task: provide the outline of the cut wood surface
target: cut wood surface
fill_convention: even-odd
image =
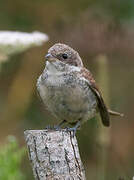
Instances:
[[[58,131],[54,130],[26,130],[24,133],[29,153],[29,158],[31,162],[35,179],[38,180],[69,180],[85,180],[85,173],[84,168],[82,164],[79,152],[77,141],[75,136],[73,137],[71,133],[64,129]]]

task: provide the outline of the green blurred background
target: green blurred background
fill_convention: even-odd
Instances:
[[[126,114],[123,118],[117,117],[111,117],[111,126],[108,130],[102,127],[97,118],[84,124],[81,129],[77,134],[81,157],[85,167],[87,179],[92,180],[117,180],[121,179],[127,180],[131,179],[134,174],[134,123],[133,119],[134,103],[134,85],[133,81],[134,75],[134,0],[101,0],[70,0],[66,1],[60,0],[25,0],[21,1],[17,0],[0,0],[0,30],[13,30],[29,32],[37,30],[48,34],[50,40],[42,46],[33,48],[23,53],[13,56],[7,61],[1,64],[0,79],[0,146],[2,147],[8,135],[12,135],[16,136],[20,144],[20,148],[25,145],[22,132],[26,129],[43,129],[48,124],[53,125],[57,123],[50,113],[46,111],[42,103],[37,96],[36,87],[37,78],[41,73],[45,65],[45,61],[44,57],[49,47],[57,42],[68,44],[79,52],[86,67],[91,70],[103,94],[104,98],[112,109]],[[23,158],[21,164],[21,169],[26,179],[33,179],[30,163],[26,154]],[[14,177],[13,180],[19,180],[23,178]]]

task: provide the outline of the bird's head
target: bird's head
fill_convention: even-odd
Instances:
[[[59,43],[57,43],[51,47],[48,51],[48,53],[45,57],[47,61],[48,60],[50,62],[54,62],[59,61],[61,62],[69,65],[78,67],[82,67],[83,65],[82,61],[78,53],[73,49],[67,45]]]

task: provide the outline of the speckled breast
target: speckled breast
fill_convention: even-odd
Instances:
[[[50,74],[46,72],[39,78],[37,85],[39,93],[42,99],[48,110],[52,112],[58,119],[62,120],[66,120],[72,122],[79,120],[87,120],[91,118],[95,115],[96,111],[96,108],[97,104],[95,96],[90,89],[86,82],[82,79],[77,78],[75,74],[74,76],[73,73],[60,73],[56,75]]]
[[[55,64],[47,63],[46,67],[43,73],[39,78],[37,82],[37,88],[42,99],[48,110],[59,119],[62,120],[66,120],[71,122],[79,120],[87,120],[91,118],[95,115],[96,111],[96,108],[97,104],[95,95],[94,95],[89,86],[86,80],[83,79],[78,76],[79,70],[79,68],[72,67],[68,66],[68,67]],[[67,70],[65,69],[68,68]]]

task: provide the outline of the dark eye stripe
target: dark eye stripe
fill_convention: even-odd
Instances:
[[[64,53],[63,55],[62,53],[62,57],[65,59],[69,58],[68,57],[68,55]]]

